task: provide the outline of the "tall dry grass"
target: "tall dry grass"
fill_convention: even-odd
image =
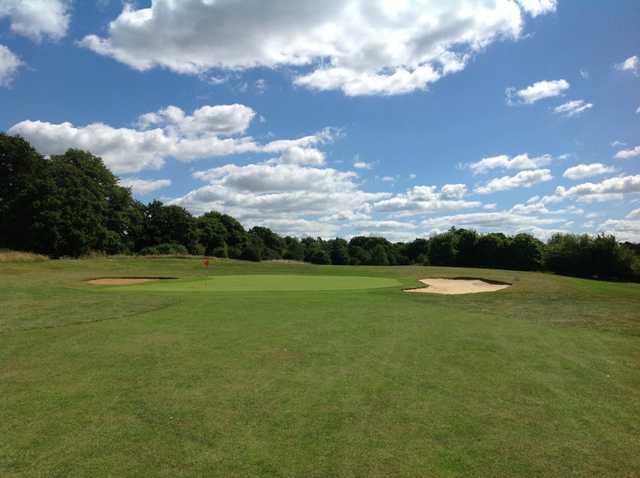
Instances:
[[[36,262],[49,260],[48,256],[33,253],[8,250],[0,250],[0,263],[13,262]]]

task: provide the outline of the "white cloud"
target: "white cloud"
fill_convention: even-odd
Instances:
[[[611,147],[614,148],[619,147],[623,147],[627,145],[627,143],[618,140],[614,140],[614,141],[610,143]]]
[[[194,173],[194,177],[201,180],[237,191],[263,193],[271,193],[288,191],[327,192],[345,192],[357,190],[353,179],[358,176],[353,172],[341,172],[331,168],[320,168],[304,167],[294,164],[275,164],[259,163],[242,166],[231,164]]]
[[[198,109],[191,115],[187,115],[179,108],[171,106],[154,113],[142,114],[138,120],[138,128],[117,128],[101,123],[96,123],[77,127],[68,122],[58,124],[28,120],[20,122],[9,129],[10,134],[19,134],[31,142],[38,151],[45,155],[60,154],[70,148],[85,149],[103,158],[106,164],[116,173],[133,173],[148,169],[160,169],[168,158],[174,158],[180,161],[190,161],[205,158],[250,153],[272,153],[280,155],[274,162],[320,165],[324,163],[324,154],[312,146],[332,141],[340,133],[336,130],[327,128],[316,134],[292,140],[276,140],[263,145],[257,144],[251,137],[243,136],[224,137],[244,132],[256,114],[252,109],[242,105],[223,105],[219,106],[206,106]]]
[[[579,73],[581,77],[582,78],[586,80],[587,79],[589,79],[590,75],[587,69],[581,69],[580,68]]]
[[[66,35],[70,18],[69,14],[70,2],[66,0],[0,0],[0,20],[4,17],[8,17],[11,31],[17,34],[28,37],[35,41],[40,41],[45,37],[55,40],[59,40]]]
[[[525,88],[518,90],[514,87],[506,88],[507,104],[532,104],[543,99],[560,96],[564,94],[570,87],[570,83],[563,79],[558,80],[547,80],[539,81]]]
[[[468,192],[466,184],[446,184],[442,186],[440,196],[444,199],[455,200],[459,200],[463,198]]]
[[[640,219],[640,208],[633,210],[628,214],[627,213],[626,219]]]
[[[524,9],[534,17],[543,14],[552,12],[556,10],[557,6],[557,0],[517,0]]]
[[[345,172],[329,168],[318,168],[292,164],[280,164],[265,162],[241,166],[230,164],[194,173],[194,177],[209,183],[171,202],[187,208],[197,215],[210,210],[216,210],[228,213],[248,224],[259,224],[266,225],[283,234],[335,236],[344,221],[363,220],[368,219],[372,203],[389,197],[390,193],[369,193],[361,190],[356,182],[357,174],[349,171]]]
[[[79,44],[100,54],[112,57],[138,70],[162,67],[184,74],[200,74],[212,69],[237,71],[251,68],[289,66],[296,68],[294,82],[298,85],[318,90],[342,90],[346,95],[400,94],[422,89],[446,75],[463,69],[472,56],[500,39],[520,39],[526,15],[535,16],[554,11],[557,3],[552,0],[458,0],[447,2],[436,0],[329,0],[322,2],[311,0],[286,1],[232,0],[221,2],[194,0],[154,0],[148,8],[137,8],[127,2],[122,12],[109,26],[107,36],[88,35]],[[299,67],[306,67],[300,75]]]
[[[464,227],[477,229],[483,231],[498,231],[507,233],[526,232],[530,232],[537,236],[547,236],[556,231],[563,231],[552,225],[563,223],[564,219],[557,217],[546,217],[542,218],[531,215],[507,211],[500,211],[498,212],[483,212],[459,214],[426,219],[420,224],[424,227],[436,232],[446,230],[453,226],[458,227]],[[552,227],[549,230],[544,227]]]
[[[636,110],[635,112],[636,114],[640,114],[640,105]]]
[[[636,146],[634,147],[626,150],[622,150],[616,153],[614,157],[616,159],[620,159],[624,160],[640,156],[640,146]]]
[[[325,164],[325,154],[321,151],[315,148],[309,147],[291,146],[283,151],[279,158],[270,161],[276,163],[288,164],[311,165],[319,166]]]
[[[384,176],[380,179],[384,182],[395,182],[395,177],[391,176]]]
[[[554,108],[553,112],[567,117],[573,117],[578,116],[590,109],[594,107],[592,103],[588,103],[583,100],[574,100],[565,103]]]
[[[569,168],[563,173],[563,177],[573,180],[577,180],[599,175],[616,172],[615,168],[610,166],[606,166],[600,163],[593,163],[591,164],[580,164]]]
[[[10,134],[18,134],[24,137],[40,152],[47,155],[60,154],[70,148],[77,148],[87,150],[103,158],[106,165],[116,173],[130,173],[148,169],[160,169],[164,164],[166,159],[171,157],[184,161],[188,161],[205,157],[222,156],[256,151],[259,147],[249,138],[232,138],[222,139],[215,136],[209,136],[201,138],[189,138],[173,135],[162,129],[140,130],[125,128],[116,128],[100,123],[77,127],[68,122],[57,124],[29,120],[18,123],[9,129]]]
[[[123,186],[131,189],[134,194],[139,195],[145,195],[157,190],[169,187],[172,183],[170,179],[151,180],[147,180],[136,178],[123,178],[118,182]]]
[[[509,211],[520,214],[552,215],[565,215],[569,214],[574,215],[584,215],[585,213],[584,209],[571,205],[567,207],[558,209],[548,209],[547,206],[549,203],[544,202],[541,198],[533,197],[524,204],[515,204]]]
[[[24,65],[20,58],[16,55],[4,45],[0,45],[0,87],[7,87],[11,85],[19,69]]]
[[[267,89],[268,85],[265,79],[259,78],[261,79],[256,80],[255,85],[256,89],[259,94],[263,94]]]
[[[358,160],[354,161],[353,166],[355,169],[368,170],[372,169],[373,165],[364,161],[357,159]]]
[[[486,185],[478,187],[474,191],[480,194],[489,194],[502,191],[519,188],[529,188],[536,184],[552,180],[553,178],[549,169],[539,169],[535,170],[528,170],[522,171],[513,176],[505,176],[491,180]]]
[[[481,206],[482,202],[464,200],[464,196],[467,191],[466,186],[461,184],[453,184],[451,185],[444,185],[440,190],[435,186],[415,186],[409,189],[404,193],[398,194],[378,201],[373,204],[372,210],[376,212],[393,213],[399,216],[406,216],[420,214],[432,213],[445,210],[446,211],[475,208]]]
[[[187,137],[197,137],[205,134],[220,135],[230,135],[244,133],[256,115],[254,110],[244,105],[237,104],[229,105],[204,106],[195,110],[192,115],[188,115],[181,109],[175,106],[170,106],[153,113],[148,113],[140,116],[138,123],[143,130],[152,126],[161,127],[167,131]]]
[[[469,168],[474,175],[483,174],[495,169],[517,170],[532,169],[538,168],[549,165],[552,161],[553,157],[547,154],[530,158],[527,152],[510,158],[506,155],[502,155],[484,158],[477,162],[469,164]]]
[[[584,202],[594,202],[623,199],[626,194],[640,193],[640,174],[633,176],[623,176],[611,178],[604,180],[599,183],[585,183],[574,186],[568,189],[561,186],[557,187],[555,193],[551,198],[556,198],[560,200],[567,198],[575,198]],[[556,199],[549,199],[553,201]]]
[[[640,220],[609,219],[600,226],[600,232],[608,234],[614,235],[618,241],[640,242]]]
[[[615,68],[621,71],[628,71],[632,72],[635,76],[640,76],[640,58],[637,56],[631,56],[621,63],[615,65]]]

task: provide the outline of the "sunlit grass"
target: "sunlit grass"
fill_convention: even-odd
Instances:
[[[640,468],[640,369],[640,285],[598,282],[537,273],[490,270],[418,267],[344,267],[220,260],[205,268],[199,259],[98,258],[94,259],[0,264],[0,476],[381,476],[634,476]],[[419,278],[466,276],[513,283],[512,287],[495,293],[448,296],[405,294],[401,288],[419,286]],[[178,276],[176,283],[205,283],[207,276],[233,286],[234,291],[188,293],[184,290],[152,290],[173,281],[132,286],[103,288],[85,283],[91,277]],[[320,283],[336,277],[355,283],[363,276],[396,283],[393,287],[332,290],[237,290],[240,275],[252,275],[263,284]]]

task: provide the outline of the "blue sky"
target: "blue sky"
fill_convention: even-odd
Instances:
[[[283,234],[323,236],[382,235],[392,240],[406,240],[459,226],[485,231],[530,232],[544,239],[555,231],[615,233],[620,239],[640,241],[640,7],[636,1],[591,2],[562,0],[406,1],[165,0],[138,1],[124,5],[121,1],[0,0],[0,129],[27,137],[43,154],[57,154],[72,146],[87,149],[100,156],[142,202],[157,198],[186,207],[196,215],[214,209],[237,216],[246,226],[264,224]]]

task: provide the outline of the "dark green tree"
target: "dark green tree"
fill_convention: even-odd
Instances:
[[[450,266],[455,265],[457,252],[455,247],[456,243],[456,238],[454,233],[450,232],[439,234],[430,238],[429,243],[429,264],[437,266]]]
[[[385,248],[382,244],[376,244],[373,248],[371,252],[371,256],[370,265],[377,265],[384,266],[389,265],[389,259],[387,254],[387,250]]]
[[[213,211],[204,214],[196,219],[198,234],[198,241],[204,246],[205,254],[212,256],[225,258],[228,257],[228,252],[227,245],[225,240],[227,232],[222,220],[222,214]]]
[[[305,246],[295,237],[288,236],[284,238],[285,247],[285,251],[283,255],[284,259],[291,260],[300,261],[304,261],[305,255]]]
[[[476,253],[476,248],[478,240],[478,235],[474,230],[460,229],[452,229],[455,239],[455,247],[457,251],[456,260],[456,265],[463,267],[471,267],[474,265]]]
[[[164,205],[159,201],[153,201],[145,207],[144,216],[144,223],[142,233],[138,243],[138,248],[140,249],[161,244],[168,244],[172,243],[184,245],[190,253],[196,253],[199,233],[196,220],[190,213],[180,206],[174,205]]]
[[[228,255],[232,258],[240,258],[242,254],[249,236],[242,225],[234,217],[222,213],[221,220],[226,230],[225,241],[228,247]]]
[[[19,249],[37,250],[41,252],[49,252],[37,246],[37,240],[33,236],[33,218],[37,214],[42,196],[46,193],[48,189],[53,187],[53,183],[47,172],[49,162],[36,152],[27,141],[21,138],[0,133],[0,247]]]
[[[268,228],[256,226],[252,228],[249,232],[250,235],[254,235],[261,239],[264,246],[262,253],[263,260],[267,260],[282,259],[285,246],[285,242],[280,236]]]
[[[347,241],[343,239],[337,238],[336,239],[327,242],[330,244],[328,244],[330,252],[331,263],[335,265],[348,265],[350,260]]]

